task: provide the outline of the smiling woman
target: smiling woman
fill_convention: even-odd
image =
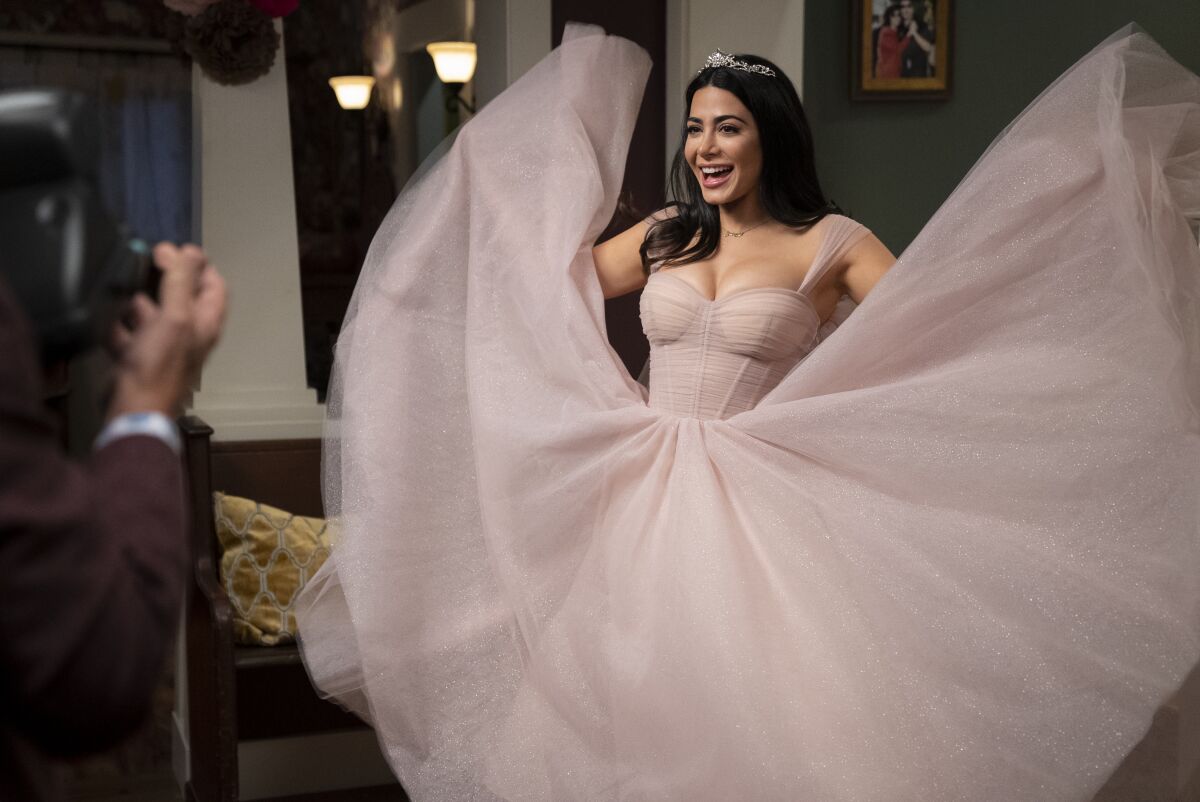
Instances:
[[[857,233],[842,252],[829,254],[828,264],[813,263],[823,236],[812,229],[829,215],[851,224],[822,192],[816,172],[811,133],[795,88],[780,68],[760,56],[714,53],[687,88],[688,110],[671,170],[671,203],[666,209],[592,250],[604,297],[616,296],[641,288],[655,269],[689,267],[679,272],[701,296],[712,299],[745,289],[770,288],[794,291],[803,285],[824,323],[845,297],[843,313],[860,301],[894,261],[892,254],[868,230],[854,224]],[[821,282],[807,281],[816,266],[821,268]]]
[[[824,196],[816,172],[812,135],[794,85],[775,64],[758,56],[715,54],[692,81],[686,92],[687,114],[680,148],[671,166],[670,187],[677,214],[657,219],[649,229],[640,250],[644,270],[648,275],[651,262],[679,265],[700,261],[714,255],[724,231],[738,235],[769,220],[789,229],[804,230],[838,208]]]
[[[1040,98],[982,160],[893,269],[888,251],[823,195],[813,167],[813,146],[795,90],[769,61],[715,53],[690,85],[670,207],[593,251],[618,199],[648,59],[628,42],[581,28],[467,124],[444,157],[402,196],[371,248],[339,346],[324,464],[339,539],[297,610],[307,667],[319,686],[369,717],[412,799],[603,800],[656,799],[1089,800],[1200,654],[1196,486],[1200,481],[1200,322],[1200,253],[1182,212],[1194,208],[1200,85],[1141,36],[1121,37],[1098,48]],[[641,319],[652,349],[649,393],[632,379],[605,338],[603,298],[642,286]],[[842,294],[864,301],[830,338],[820,336]]]

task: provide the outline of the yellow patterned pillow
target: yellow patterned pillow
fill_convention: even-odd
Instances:
[[[330,553],[325,519],[295,516],[276,508],[243,498],[214,493],[216,530],[221,547],[221,580],[234,609],[234,637],[240,643],[271,646],[295,640],[296,622],[292,609],[297,593],[314,574]]]

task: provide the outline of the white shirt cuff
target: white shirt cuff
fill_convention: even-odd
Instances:
[[[120,415],[109,422],[100,432],[93,445],[93,450],[98,450],[114,441],[128,436],[143,435],[155,437],[167,445],[177,454],[181,453],[182,443],[176,425],[167,416],[159,412],[134,412]]]

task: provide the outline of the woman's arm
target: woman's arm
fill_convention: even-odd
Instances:
[[[649,229],[649,219],[636,224],[620,234],[594,247],[593,254],[596,270],[605,299],[627,294],[643,287],[646,282],[640,252],[641,246]]]
[[[855,303],[861,303],[879,280],[895,262],[896,258],[884,244],[873,234],[869,234],[848,251],[843,258],[845,266],[841,273],[841,281],[845,294],[849,295]]]

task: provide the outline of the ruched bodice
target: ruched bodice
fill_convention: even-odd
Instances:
[[[642,324],[650,343],[650,406],[678,415],[705,419],[724,418],[751,408],[816,344],[819,319],[806,293],[783,288],[750,288],[710,302],[689,283],[667,272],[654,273],[643,293],[641,303]]]
[[[693,284],[663,268],[652,274],[641,296],[641,320],[650,345],[650,406],[679,416],[721,420],[754,407],[820,340],[821,321],[809,295],[826,271],[868,231],[849,218],[832,214],[818,224],[822,238],[818,253],[799,288],[759,287],[740,290],[714,300],[706,298]]]

